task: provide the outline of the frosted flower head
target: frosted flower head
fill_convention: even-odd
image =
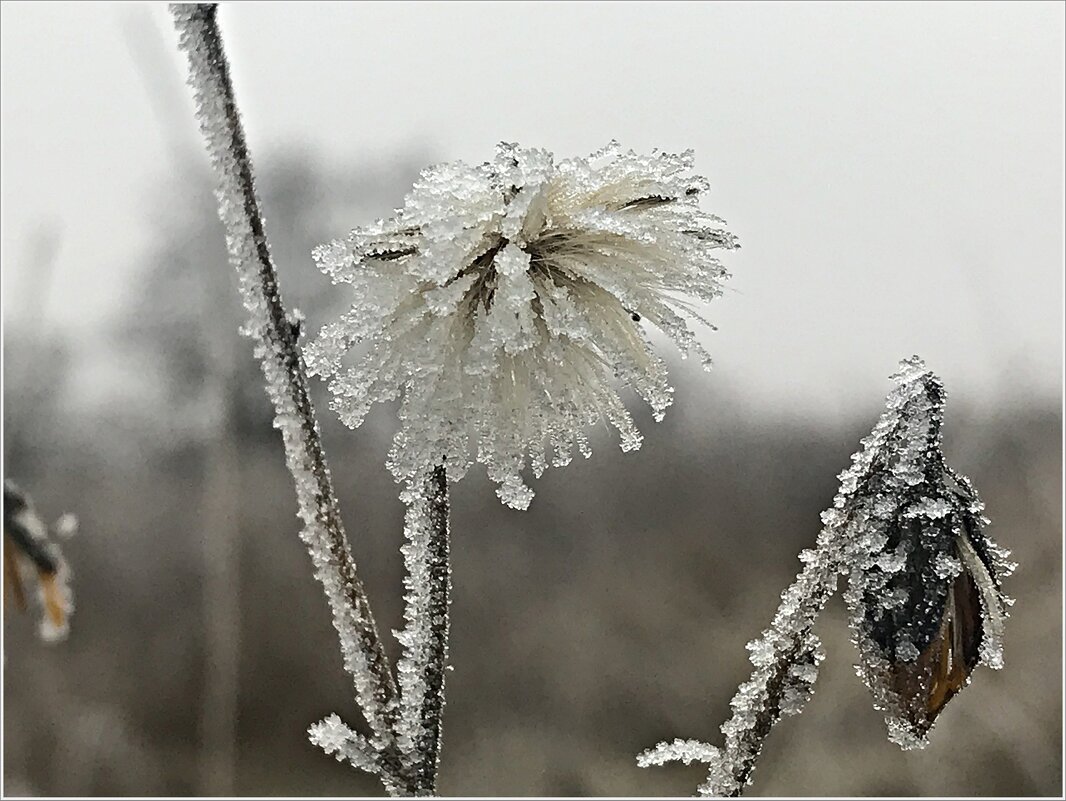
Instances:
[[[458,161],[426,169],[395,215],[314,250],[314,259],[335,283],[352,284],[355,305],[337,322],[326,326],[306,353],[311,371],[331,378],[332,406],[348,426],[359,426],[374,403],[402,397],[400,429],[389,454],[389,466],[398,480],[410,480],[443,462],[452,481],[461,478],[475,459],[485,465],[501,499],[513,508],[527,508],[533,494],[520,475],[528,464],[538,478],[548,464],[567,465],[574,449],[591,454],[584,430],[603,419],[618,429],[623,450],[638,449],[642,439],[615,388],[617,381],[633,387],[648,403],[658,421],[672,401],[665,366],[652,349],[643,324],[659,327],[686,354],[694,352],[710,364],[687,321],[702,320],[696,306],[720,296],[727,274],[716,251],[738,247],[722,220],[699,209],[699,197],[708,183],[692,173],[693,153],[638,155],[613,144],[591,156],[555,162],[550,152],[501,143],[493,161],[474,167]],[[357,344],[360,352],[356,366],[342,369],[341,358]]]

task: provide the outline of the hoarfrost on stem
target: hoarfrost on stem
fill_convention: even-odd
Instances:
[[[288,467],[295,482],[299,515],[304,525],[300,535],[311,555],[316,576],[325,590],[341,645],[344,665],[354,681],[357,699],[373,731],[371,747],[385,755],[395,750],[396,689],[343,527],[308,390],[307,375],[297,345],[296,320],[285,311],[256,196],[251,162],[230,80],[228,66],[216,20],[215,5],[171,5],[180,40],[180,47],[187,55],[198,120],[218,182],[219,214],[225,229],[230,260],[238,275],[241,299],[250,317],[242,332],[253,339],[275,411],[274,425],[282,434]]]
[[[711,364],[687,321],[704,322],[696,305],[719,297],[728,275],[716,252],[738,247],[722,220],[701,210],[698,200],[708,183],[692,173],[693,153],[640,156],[613,143],[589,157],[557,161],[546,151],[501,143],[493,161],[474,167],[458,162],[427,168],[396,214],[315,249],[314,258],[333,281],[352,285],[355,305],[338,321],[326,326],[307,350],[312,371],[329,378],[334,408],[348,426],[359,426],[373,404],[402,397],[401,426],[389,454],[388,465],[398,480],[411,481],[444,463],[451,481],[459,480],[475,460],[485,465],[507,505],[526,509],[533,494],[520,475],[529,466],[538,478],[547,465],[567,465],[575,449],[590,456],[585,430],[603,418],[619,431],[623,450],[638,449],[642,438],[612,383],[617,379],[635,388],[660,420],[672,397],[663,360],[654,353],[641,324],[645,320],[670,336],[685,354],[693,352]],[[356,345],[361,345],[358,366],[342,369],[342,357]]]
[[[405,582],[405,630],[395,633],[404,651],[397,668],[401,694],[401,706],[398,724],[398,745],[419,793],[432,793],[435,788],[440,746],[449,627],[450,575],[448,524],[449,505],[446,473],[443,466],[439,466],[406,489],[403,498],[408,507],[405,519],[405,534],[407,541],[402,550],[407,571]]]
[[[738,796],[749,783],[766,737],[780,717],[800,713],[812,694],[823,652],[812,628],[842,573],[849,575],[846,599],[860,656],[859,674],[874,693],[875,706],[885,712],[890,738],[905,748],[922,747],[935,719],[949,699],[968,683],[971,672],[981,661],[996,669],[1002,665],[1002,630],[1009,601],[999,583],[1014,567],[1007,554],[983,533],[983,506],[969,481],[946,465],[939,445],[944,401],[943,386],[916,356],[903,361],[893,379],[898,383],[886,400],[886,410],[840,477],[840,488],[830,508],[824,512],[816,549],[800,553],[803,568],[794,583],[786,590],[770,628],[748,646],[754,671],[732,700],[733,717],[720,728],[726,740],[723,749],[691,740],[662,744],[638,756],[638,764],[647,766],[671,760],[707,762],[709,779],[698,789],[702,796]]]
[[[358,769],[371,774],[381,774],[381,770],[376,750],[367,742],[366,738],[351,729],[335,713],[308,728],[309,740],[321,748],[326,754],[333,755],[339,761],[347,761]]]

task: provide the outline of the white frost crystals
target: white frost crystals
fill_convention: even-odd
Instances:
[[[538,478],[548,464],[567,465],[574,449],[591,454],[585,430],[603,418],[620,431],[622,450],[638,449],[642,438],[613,385],[615,378],[637,390],[660,420],[672,397],[663,361],[655,354],[640,322],[647,321],[668,335],[685,354],[693,352],[710,364],[687,321],[700,321],[699,304],[721,296],[728,274],[717,258],[717,251],[739,247],[722,220],[701,210],[698,199],[707,181],[691,174],[693,153],[641,156],[613,144],[589,157],[555,161],[549,152],[501,143],[492,162],[474,167],[457,161],[426,169],[395,215],[314,250],[314,259],[335,283],[351,284],[355,305],[338,321],[325,327],[305,353],[311,371],[329,378],[334,408],[349,427],[360,425],[373,404],[402,397],[401,424],[387,461],[397,479],[410,482],[445,463],[450,482],[462,478],[474,460],[485,464],[503,502],[526,509],[534,494],[520,476],[528,464]],[[359,345],[358,365],[342,370],[342,356]]]

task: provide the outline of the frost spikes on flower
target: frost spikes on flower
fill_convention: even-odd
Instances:
[[[70,584],[71,573],[58,545],[57,537],[70,537],[76,528],[76,521],[73,515],[65,514],[50,528],[37,513],[29,497],[11,481],[4,479],[4,535],[3,552],[5,588],[18,608],[26,608],[26,588],[34,588],[34,603],[40,614],[38,628],[39,637],[46,642],[55,642],[65,639],[69,632],[69,620],[73,610],[73,599]]]
[[[851,521],[849,588],[845,594],[860,660],[858,672],[873,693],[876,707],[885,713],[890,738],[905,749],[923,747],[934,722],[949,700],[966,686],[978,663],[1001,668],[1003,628],[1010,600],[1003,593],[1000,581],[1014,569],[1004,552],[984,533],[983,505],[970,481],[947,466],[940,446],[945,395],[940,381],[916,358],[903,363],[880,430],[885,435],[843,511]]]
[[[710,364],[688,322],[704,322],[697,308],[720,295],[728,274],[715,254],[739,246],[720,219],[700,210],[699,197],[708,183],[692,173],[693,153],[638,155],[613,144],[590,157],[556,161],[546,151],[501,144],[493,161],[479,166],[451,163],[427,169],[395,215],[314,250],[315,260],[334,282],[351,284],[355,303],[349,313],[323,329],[306,354],[312,370],[331,379],[333,407],[348,426],[360,426],[372,404],[402,397],[401,426],[389,455],[389,466],[398,480],[412,480],[446,460],[449,480],[460,480],[474,460],[485,465],[505,504],[526,509],[533,494],[520,475],[529,466],[536,477],[549,465],[566,465],[576,447],[586,457],[590,453],[585,430],[603,419],[619,430],[624,451],[638,448],[642,439],[615,388],[616,379],[636,389],[659,420],[672,400],[664,363],[653,351],[641,323],[645,320],[671,337],[684,353],[694,352]],[[358,344],[357,366],[343,370],[341,358]]]

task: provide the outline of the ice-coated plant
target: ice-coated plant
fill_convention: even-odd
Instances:
[[[917,356],[902,361],[883,414],[840,478],[841,485],[831,507],[823,513],[816,548],[799,554],[804,567],[785,593],[769,629],[748,645],[754,671],[730,702],[734,714],[721,728],[725,745],[719,747],[689,739],[662,743],[637,757],[641,767],[673,761],[707,763],[708,780],[697,789],[704,796],[738,796],[750,781],[766,737],[781,717],[799,714],[811,697],[824,652],[812,628],[842,573],[849,578],[845,595],[859,656],[858,673],[873,693],[875,708],[885,713],[889,739],[906,749],[925,747],[930,729],[947,702],[968,684],[973,670],[982,663],[996,669],[1002,667],[1002,634],[1010,599],[1002,592],[1001,581],[1015,569],[1008,553],[986,535],[982,504],[970,482],[947,465],[940,446],[945,394],[941,383]]]
[[[449,574],[447,532],[448,484],[463,477],[475,459],[486,465],[502,501],[515,508],[527,509],[533,494],[520,475],[529,462],[536,477],[547,467],[549,447],[556,467],[569,463],[574,448],[591,455],[584,429],[604,419],[620,430],[623,450],[637,449],[642,439],[614,386],[619,379],[638,390],[659,420],[672,400],[665,369],[640,325],[645,319],[710,364],[685,318],[701,319],[693,304],[720,296],[726,275],[716,251],[737,246],[721,220],[700,210],[699,199],[707,181],[692,174],[692,154],[639,156],[613,144],[589,157],[556,161],[546,151],[501,144],[493,161],[474,167],[458,162],[426,169],[397,214],[316,249],[313,256],[332,281],[352,285],[353,308],[339,321],[326,326],[306,353],[311,371],[332,378],[333,407],[348,426],[360,426],[373,403],[402,397],[401,426],[389,454],[388,466],[405,487],[406,629],[398,635],[406,651],[399,664],[400,704],[398,747],[427,783],[435,772],[443,704],[443,666],[447,655]],[[336,718],[312,728],[312,738],[328,751],[363,768],[365,761],[351,758],[355,735]],[[341,360],[353,347],[362,350],[358,365],[342,372]]]
[[[649,343],[645,322],[709,365],[690,323],[703,321],[697,305],[718,298],[728,277],[717,252],[738,247],[722,221],[699,208],[706,181],[692,174],[692,153],[640,156],[612,144],[589,157],[557,161],[545,151],[500,144],[493,160],[478,166],[453,163],[427,169],[394,216],[316,249],[313,257],[334,282],[352,285],[352,309],[320,334],[306,354],[311,370],[329,379],[333,406],[347,425],[358,426],[375,403],[399,398],[401,425],[387,459],[405,502],[405,628],[396,635],[403,651],[395,668],[386,655],[343,525],[311,400],[297,314],[285,310],[259,206],[252,167],[213,4],[171,6],[188,63],[198,118],[218,182],[219,210],[248,321],[241,331],[253,339],[294,483],[304,540],[329,604],[343,659],[370,732],[359,733],[334,714],[310,727],[311,740],[329,754],[379,778],[389,795],[431,795],[437,792],[449,631],[449,487],[476,462],[485,465],[505,504],[526,509],[533,495],[522,474],[568,463],[575,449],[588,456],[587,428],[604,419],[619,429],[623,450],[636,449],[642,440],[615,387],[632,386],[660,420],[672,397],[664,365]],[[710,772],[700,794],[737,795],[749,784],[764,741],[780,717],[799,713],[809,700],[824,654],[813,626],[842,574],[848,579],[847,599],[861,675],[886,718],[890,738],[905,748],[921,747],[941,710],[968,682],[977,665],[1002,666],[1002,629],[1010,602],[1000,584],[1014,567],[986,534],[982,505],[971,483],[947,466],[939,444],[945,395],[939,380],[915,357],[902,363],[883,415],[846,470],[814,549],[801,552],[802,569],[765,633],[749,645],[754,671],[734,697],[721,748],[690,739],[661,744],[637,758],[643,767],[672,760],[705,762]],[[357,364],[343,367],[350,350]]]
[[[395,215],[315,249],[314,258],[333,282],[351,284],[352,310],[325,328],[306,352],[310,371],[332,378],[333,407],[348,426],[359,426],[374,403],[402,397],[401,422],[387,462],[398,480],[415,481],[442,464],[450,481],[460,480],[474,460],[485,464],[505,504],[524,510],[534,494],[520,476],[528,464],[538,478],[548,464],[567,465],[575,449],[590,455],[585,429],[604,419],[619,431],[623,450],[638,449],[642,439],[616,390],[618,380],[637,390],[659,421],[672,400],[664,363],[653,350],[642,324],[648,322],[667,334],[685,354],[693,352],[710,364],[688,321],[702,321],[697,304],[719,297],[728,274],[716,256],[738,246],[721,219],[700,209],[700,196],[708,182],[692,173],[693,153],[640,156],[613,143],[589,157],[557,161],[547,151],[501,143],[493,160],[475,167],[459,162],[427,168]],[[359,346],[359,364],[344,371],[341,360],[353,346]]]
[[[313,256],[332,281],[352,285],[353,308],[339,321],[326,326],[306,351],[310,371],[331,378],[332,406],[348,426],[359,426],[374,403],[401,397],[400,426],[387,461],[396,479],[405,482],[406,629],[397,636],[406,650],[398,666],[400,707],[397,744],[406,762],[431,786],[438,755],[448,628],[448,484],[463,477],[475,459],[486,465],[502,502],[525,510],[534,495],[520,476],[528,461],[538,478],[547,466],[549,447],[555,467],[569,463],[575,446],[586,458],[591,452],[584,429],[604,419],[620,430],[623,450],[637,449],[642,439],[614,386],[620,380],[636,389],[660,420],[672,397],[664,366],[640,325],[647,320],[710,366],[686,319],[701,319],[694,303],[718,298],[727,275],[716,252],[738,246],[720,219],[701,211],[698,199],[707,181],[692,174],[692,154],[639,156],[613,143],[590,157],[556,161],[546,151],[501,144],[493,161],[474,167],[459,162],[427,168],[396,215],[316,249]],[[333,717],[312,729],[312,738],[329,752],[364,768],[367,760],[351,757],[355,734]],[[359,365],[342,372],[341,360],[353,347],[361,350]]]
[[[310,396],[308,376],[297,345],[299,322],[284,306],[254,183],[254,173],[229,74],[229,67],[217,22],[217,7],[210,4],[182,5],[171,5],[181,48],[187,57],[198,119],[216,177],[220,218],[225,228],[230,261],[238,274],[241,299],[250,319],[241,331],[254,340],[256,357],[261,361],[267,392],[275,408],[275,427],[280,430],[303,524],[301,535],[311,556],[316,578],[322,583],[339,638],[344,666],[353,679],[356,700],[372,731],[368,738],[351,731],[347,754],[355,762],[372,768],[391,795],[432,793],[414,777],[419,768],[400,755],[397,719],[399,706],[396,678],[384,650],[342,521]]]
[[[313,370],[332,379],[333,405],[347,424],[357,426],[375,402],[402,397],[401,427],[389,455],[389,468],[405,485],[405,629],[396,634],[403,651],[395,670],[387,658],[344,530],[310,397],[307,370],[298,344],[299,318],[285,309],[256,194],[254,175],[213,4],[170,6],[188,62],[201,131],[218,181],[219,213],[249,321],[242,330],[254,341],[296,489],[302,535],[332,611],[344,662],[371,733],[362,735],[333,714],[310,728],[310,738],[326,752],[380,778],[391,795],[426,795],[436,793],[449,627],[449,482],[460,479],[475,460],[486,465],[504,503],[525,509],[533,494],[519,475],[529,465],[538,477],[548,464],[565,465],[574,449],[590,454],[584,429],[603,419],[620,430],[623,450],[637,449],[642,439],[615,389],[615,381],[633,386],[660,419],[672,400],[664,366],[641,327],[645,320],[710,365],[687,321],[702,321],[696,303],[718,298],[727,275],[715,252],[737,246],[721,220],[700,210],[699,197],[707,182],[692,173],[692,154],[638,156],[613,144],[589,158],[556,161],[545,151],[501,144],[493,161],[475,168],[456,162],[427,170],[394,217],[315,250],[315,258],[334,281],[352,284],[354,307],[339,322],[326,327],[307,353]],[[353,346],[362,350],[360,365],[342,373],[341,360]]]

